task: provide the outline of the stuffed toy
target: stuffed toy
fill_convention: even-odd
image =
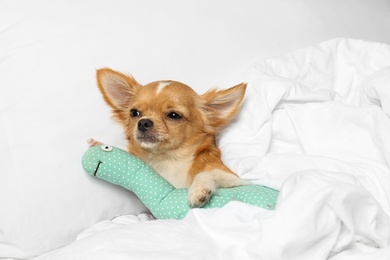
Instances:
[[[156,218],[161,219],[180,219],[184,217],[191,208],[187,202],[187,198],[188,188],[177,189],[164,179],[148,165],[136,157],[121,149],[107,145],[90,147],[84,154],[82,160],[82,165],[85,171],[89,174],[114,184],[119,185],[135,193]],[[206,208],[221,207],[229,202],[234,200],[243,202],[271,210],[275,208],[278,195],[278,191],[268,187],[252,184],[254,185],[241,186],[229,188],[220,188],[202,208]]]

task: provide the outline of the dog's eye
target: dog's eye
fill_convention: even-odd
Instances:
[[[170,112],[167,116],[168,118],[178,120],[176,119],[180,119],[183,117],[181,115],[175,112]]]
[[[139,111],[135,109],[131,109],[130,112],[130,116],[133,117],[139,117],[140,116],[140,112]]]

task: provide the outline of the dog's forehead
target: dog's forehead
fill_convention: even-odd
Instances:
[[[197,96],[197,94],[192,88],[187,85],[177,81],[158,81],[147,84],[143,88],[146,94],[147,93],[156,97],[161,96],[165,96],[163,97],[168,98],[172,97],[172,98],[181,96],[183,97],[192,98],[196,96]]]

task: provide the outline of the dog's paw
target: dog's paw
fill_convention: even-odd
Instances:
[[[89,147],[100,146],[98,145],[103,145],[103,143],[92,138],[91,138],[87,140],[87,145],[88,143]]]
[[[193,185],[189,188],[188,193],[188,198],[187,196],[188,204],[192,207],[200,207],[207,203],[215,191],[215,189],[206,186],[198,185]]]

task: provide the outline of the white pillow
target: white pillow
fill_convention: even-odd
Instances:
[[[111,120],[109,109],[102,100],[95,83],[95,69],[106,66],[132,74],[142,83],[160,79],[173,79],[183,81],[202,93],[216,83],[223,87],[232,86],[239,75],[255,62],[269,56],[289,51],[335,37],[350,37],[390,43],[390,24],[386,0],[367,1],[363,0],[331,1],[252,0],[243,2],[234,0],[181,1],[139,0],[126,1],[116,0],[54,1],[0,0],[0,142],[2,146],[0,152],[0,257],[29,258],[64,245],[72,241],[78,233],[101,220],[124,214],[137,214],[146,210],[142,203],[131,193],[102,181],[89,178],[82,170],[80,163],[81,157],[86,148],[86,139],[92,137],[120,147],[126,147],[121,128]]]

